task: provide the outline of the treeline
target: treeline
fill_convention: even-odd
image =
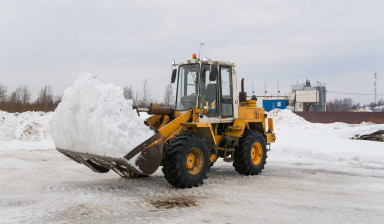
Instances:
[[[47,85],[41,88],[41,89],[36,100],[32,100],[31,97],[32,96],[31,92],[27,86],[18,86],[14,91],[9,92],[7,87],[0,84],[0,110],[9,112],[14,113],[14,112],[37,111],[45,111],[43,112],[53,111],[57,106],[61,100],[61,96],[54,96],[51,86]]]
[[[173,107],[175,102],[175,97],[174,90],[172,84],[168,84],[165,89],[162,101],[158,102],[155,100],[152,90],[148,87],[147,80],[146,78],[141,89],[143,90],[139,91],[139,90],[134,91],[132,87],[132,86],[127,87],[123,87],[124,93],[124,97],[127,99],[131,99],[133,102],[133,106],[139,107],[140,108],[144,108],[148,107],[152,103],[153,103],[157,102],[158,104],[159,107]]]
[[[374,111],[384,111],[384,110],[379,108],[380,106],[384,106],[384,99],[381,99],[376,103],[373,102],[368,104],[363,105],[360,103],[356,103],[350,98],[344,98],[342,99],[336,99],[332,101],[327,102],[327,111],[351,111],[355,110],[364,109]]]
[[[8,88],[5,86],[0,84],[0,110],[5,111],[12,113],[16,112],[35,111],[42,111],[46,112],[50,111],[54,111],[59,103],[61,102],[62,96],[55,96],[52,92],[51,86],[47,85],[41,88],[36,100],[32,100],[32,96],[31,92],[27,86],[20,86],[12,91],[8,91]],[[124,98],[133,100],[133,105],[142,108],[146,108],[152,103],[157,102],[158,97],[155,98],[151,89],[148,87],[147,80],[145,80],[140,92],[139,90],[134,91],[132,86],[122,88],[124,89]],[[158,102],[158,106],[162,107],[166,106],[169,107],[174,105],[175,99],[172,83],[166,86],[162,101]]]

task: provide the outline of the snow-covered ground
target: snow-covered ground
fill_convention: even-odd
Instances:
[[[350,139],[355,135],[383,129],[384,125],[365,124],[351,125],[341,123],[327,124],[318,124],[310,123],[288,111],[272,111],[269,116],[274,118],[277,141],[268,153],[267,165],[261,175],[249,177],[237,174],[231,164],[220,161],[213,166],[205,182],[201,187],[189,189],[176,189],[171,187],[163,177],[160,169],[153,175],[147,178],[133,179],[120,178],[116,173],[98,174],[69,159],[55,150],[49,134],[48,121],[53,114],[35,113],[30,112],[16,115],[0,111],[0,223],[201,223],[382,223],[384,219],[384,143]]]

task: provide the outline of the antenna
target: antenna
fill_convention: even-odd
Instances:
[[[267,93],[267,84],[265,80],[264,87],[264,94],[266,97]]]
[[[374,79],[374,100],[376,106],[377,100],[377,74],[375,70]]]
[[[200,59],[200,54],[202,45],[204,45],[204,43],[202,42],[200,42],[199,51],[198,59]]]
[[[254,85],[252,81],[252,94],[254,94]]]
[[[277,85],[278,94],[277,94],[279,98],[280,95],[279,82],[278,80]]]

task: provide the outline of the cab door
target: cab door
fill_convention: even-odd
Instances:
[[[224,118],[233,118],[234,116],[233,103],[233,94],[232,71],[232,67],[228,66],[220,66],[219,69],[219,74],[220,78],[219,80],[220,84],[221,108],[221,117]]]
[[[217,117],[218,119],[219,115],[219,109],[218,107],[219,103],[217,99],[218,97],[218,87],[217,82],[218,84],[217,78],[213,79],[210,79],[211,67],[211,65],[207,64],[202,64],[201,69],[200,81],[199,94],[199,104],[203,109],[202,113],[206,116],[212,118]]]

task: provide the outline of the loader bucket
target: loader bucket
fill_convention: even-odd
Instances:
[[[104,173],[108,172],[109,170],[113,170],[121,176],[126,177],[130,176],[134,174],[149,175],[153,173],[157,170],[160,165],[162,157],[162,152],[164,144],[159,131],[155,134],[142,143],[133,149],[126,155],[120,158],[115,158],[103,156],[96,155],[87,153],[77,152],[66,149],[57,148],[58,151],[77,162],[85,165],[95,172]],[[138,157],[134,156],[138,155]]]

